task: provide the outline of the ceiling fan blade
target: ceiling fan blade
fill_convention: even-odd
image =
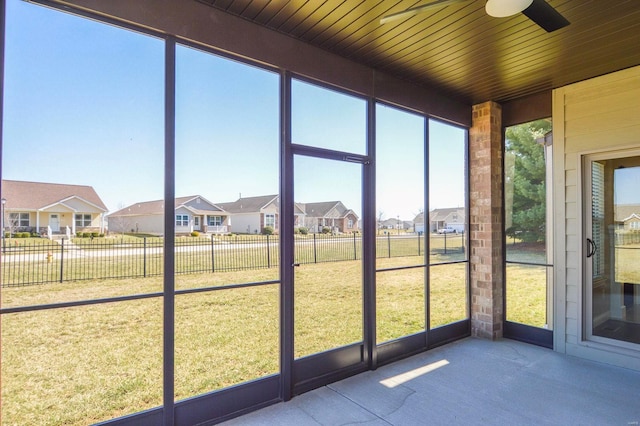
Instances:
[[[458,3],[469,0],[437,0],[430,3],[424,5],[411,8],[384,16],[380,21],[380,24],[383,24],[397,20],[404,19],[409,17],[437,7],[442,7],[446,6],[450,4]]]
[[[564,27],[571,23],[553,7],[544,0],[533,0],[532,4],[522,12],[525,15],[534,22],[548,32],[554,31]]]

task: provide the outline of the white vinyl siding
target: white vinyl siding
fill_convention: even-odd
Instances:
[[[640,68],[636,67],[553,90],[554,151],[559,155],[554,155],[554,217],[565,219],[556,221],[555,273],[556,299],[561,304],[555,307],[557,316],[554,340],[554,347],[561,352],[638,369],[640,352],[635,355],[624,354],[590,345],[581,344],[583,337],[583,260],[586,255],[582,214],[585,200],[582,193],[583,173],[581,161],[582,155],[618,149],[636,148],[640,147]]]

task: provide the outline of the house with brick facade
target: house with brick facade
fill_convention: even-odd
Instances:
[[[264,196],[242,197],[235,201],[231,202],[215,203],[229,214],[234,233],[247,234],[261,234],[266,226],[270,226],[276,233],[280,232],[280,212],[279,195],[265,195]],[[345,207],[343,203],[339,201],[304,203],[294,203],[294,228],[305,227],[311,232],[322,232],[323,227],[329,227],[334,232],[344,233],[358,231],[358,218],[353,211]]]
[[[2,179],[3,226],[4,233],[28,232],[48,236],[58,234],[74,235],[79,232],[104,232],[104,218],[107,208],[93,187],[85,185],[81,185],[7,180]]]
[[[329,201],[327,202],[303,203],[299,204],[304,210],[304,226],[311,232],[321,233],[325,227],[330,228],[332,233],[351,233],[359,230],[358,223],[359,218],[354,211],[348,208],[340,201]]]

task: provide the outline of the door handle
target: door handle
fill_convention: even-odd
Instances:
[[[597,250],[597,246],[593,240],[589,238],[587,238],[587,258],[589,258],[593,256]]]

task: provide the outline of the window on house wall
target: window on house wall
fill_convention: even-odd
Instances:
[[[264,219],[264,226],[271,226],[269,227],[275,228],[275,214],[265,214]]]
[[[11,225],[17,227],[27,227],[30,225],[29,222],[29,213],[10,213],[9,218]]]
[[[605,163],[593,162],[592,167],[591,185],[592,185],[591,209],[592,215],[592,235],[593,241],[596,247],[604,247],[605,234],[606,230],[605,215]],[[605,256],[605,251],[595,251],[592,262],[593,266],[593,277],[599,277],[604,274]]]
[[[550,300],[552,273],[550,243],[551,245],[550,198],[547,189],[550,182],[552,146],[548,137],[552,127],[550,120],[544,119],[509,127],[505,130],[504,164],[504,183],[506,271],[506,320],[513,322],[543,328],[551,328]]]
[[[177,216],[176,214],[176,227],[185,227],[189,225],[189,216],[187,215],[182,215],[178,214]]]
[[[86,227],[91,226],[91,222],[92,222],[91,218],[91,214],[76,214],[75,217],[75,223],[77,227]]]
[[[223,222],[222,216],[208,216],[208,226],[221,226]]]

